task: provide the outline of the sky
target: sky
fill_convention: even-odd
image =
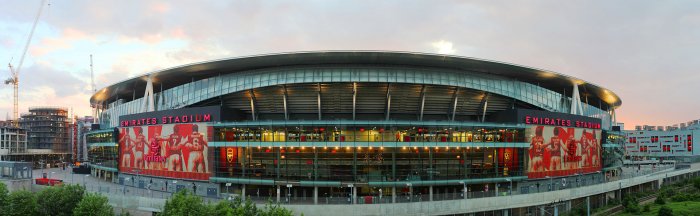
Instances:
[[[637,125],[670,125],[700,118],[700,81],[700,1],[595,1],[463,1],[361,0],[353,1],[315,0],[230,1],[80,0],[47,0],[20,72],[20,114],[33,106],[70,106],[78,116],[90,115],[89,99],[91,95],[89,55],[93,54],[95,82],[98,89],[139,74],[185,64],[222,58],[282,52],[324,50],[388,50],[447,54],[506,62],[553,71],[582,79],[609,89],[621,97],[622,105],[617,111],[617,120],[630,129]],[[0,79],[10,78],[7,62],[17,66],[33,23],[42,0],[4,0],[0,12]],[[0,88],[0,119],[12,114],[12,86],[3,84]]]

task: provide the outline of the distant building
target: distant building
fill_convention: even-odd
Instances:
[[[76,115],[75,120],[73,125],[73,129],[72,148],[72,156],[73,154],[72,160],[73,162],[84,161],[88,161],[87,152],[87,147],[86,145],[85,134],[91,130],[94,120],[92,116],[77,117]]]
[[[0,161],[4,161],[9,159],[13,155],[17,155],[26,154],[27,150],[27,134],[26,130],[12,126],[3,120],[0,124]]]
[[[47,163],[54,166],[67,161],[71,158],[71,131],[72,125],[68,115],[68,109],[61,107],[29,107],[29,113],[23,113],[19,121],[19,126],[27,131],[27,149],[26,153],[9,158],[9,160],[20,161],[31,161],[35,163],[35,166],[43,163]]]
[[[682,123],[664,127],[660,126],[655,127],[658,130],[642,130],[638,128],[635,130],[626,131],[627,137],[624,145],[626,154],[631,159],[647,159],[654,158],[677,159],[686,159],[691,160],[700,159],[700,150],[693,149],[693,137],[700,136],[700,125],[696,124],[688,124]]]

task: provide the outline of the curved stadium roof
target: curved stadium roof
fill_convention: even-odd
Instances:
[[[152,72],[136,77],[121,81],[99,90],[90,99],[91,105],[105,101],[109,102],[118,98],[129,98],[133,95],[142,96],[146,85],[146,77],[153,76],[158,89],[161,83],[164,90],[200,79],[221,74],[227,74],[259,69],[292,66],[337,65],[390,65],[424,67],[458,70],[502,76],[537,85],[560,93],[562,89],[570,89],[573,83],[579,83],[581,92],[593,100],[599,99],[612,107],[620,107],[621,99],[612,91],[577,78],[550,71],[506,63],[466,57],[434,54],[387,51],[313,51],[257,55],[232,58],[189,64]]]

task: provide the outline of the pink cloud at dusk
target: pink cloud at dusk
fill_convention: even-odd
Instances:
[[[700,77],[699,69],[700,31],[700,1],[655,2],[651,1],[627,2],[592,1],[529,1],[523,2],[501,1],[478,2],[446,1],[440,3],[421,1],[190,1],[127,1],[54,1],[42,18],[27,60],[21,103],[29,105],[39,101],[34,98],[46,94],[58,98],[53,103],[72,106],[83,115],[89,114],[89,69],[86,56],[93,54],[96,58],[97,87],[102,87],[129,77],[155,70],[201,61],[247,55],[310,50],[392,50],[436,53],[440,52],[512,63],[550,70],[579,78],[607,88],[619,95],[624,103],[618,111],[618,121],[625,122],[628,129],[636,125],[668,125],[700,118],[700,101],[691,99],[700,89],[696,84]],[[5,31],[0,34],[0,47],[7,51],[0,52],[0,60],[15,57],[30,26],[39,1],[10,1],[0,8],[0,30],[22,25],[21,31]],[[61,82],[48,82],[31,74],[69,77]],[[0,114],[7,111],[7,102],[0,102]],[[0,88],[0,95],[6,95],[10,88]],[[3,68],[0,74],[8,74]]]

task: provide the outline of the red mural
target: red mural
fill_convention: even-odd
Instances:
[[[599,138],[602,130],[561,127],[555,126],[533,126],[529,133],[530,141],[528,175],[529,178],[543,178],[549,176],[560,176],[573,175],[579,173],[587,173],[599,171],[601,169],[600,152],[600,145]]]
[[[208,127],[204,124],[175,124],[173,125],[157,125],[123,128],[120,129],[119,141],[120,151],[120,163],[119,168],[121,172],[129,173],[167,177],[203,180],[208,180],[210,171],[207,158],[209,137],[206,135],[211,134],[211,127]]]

